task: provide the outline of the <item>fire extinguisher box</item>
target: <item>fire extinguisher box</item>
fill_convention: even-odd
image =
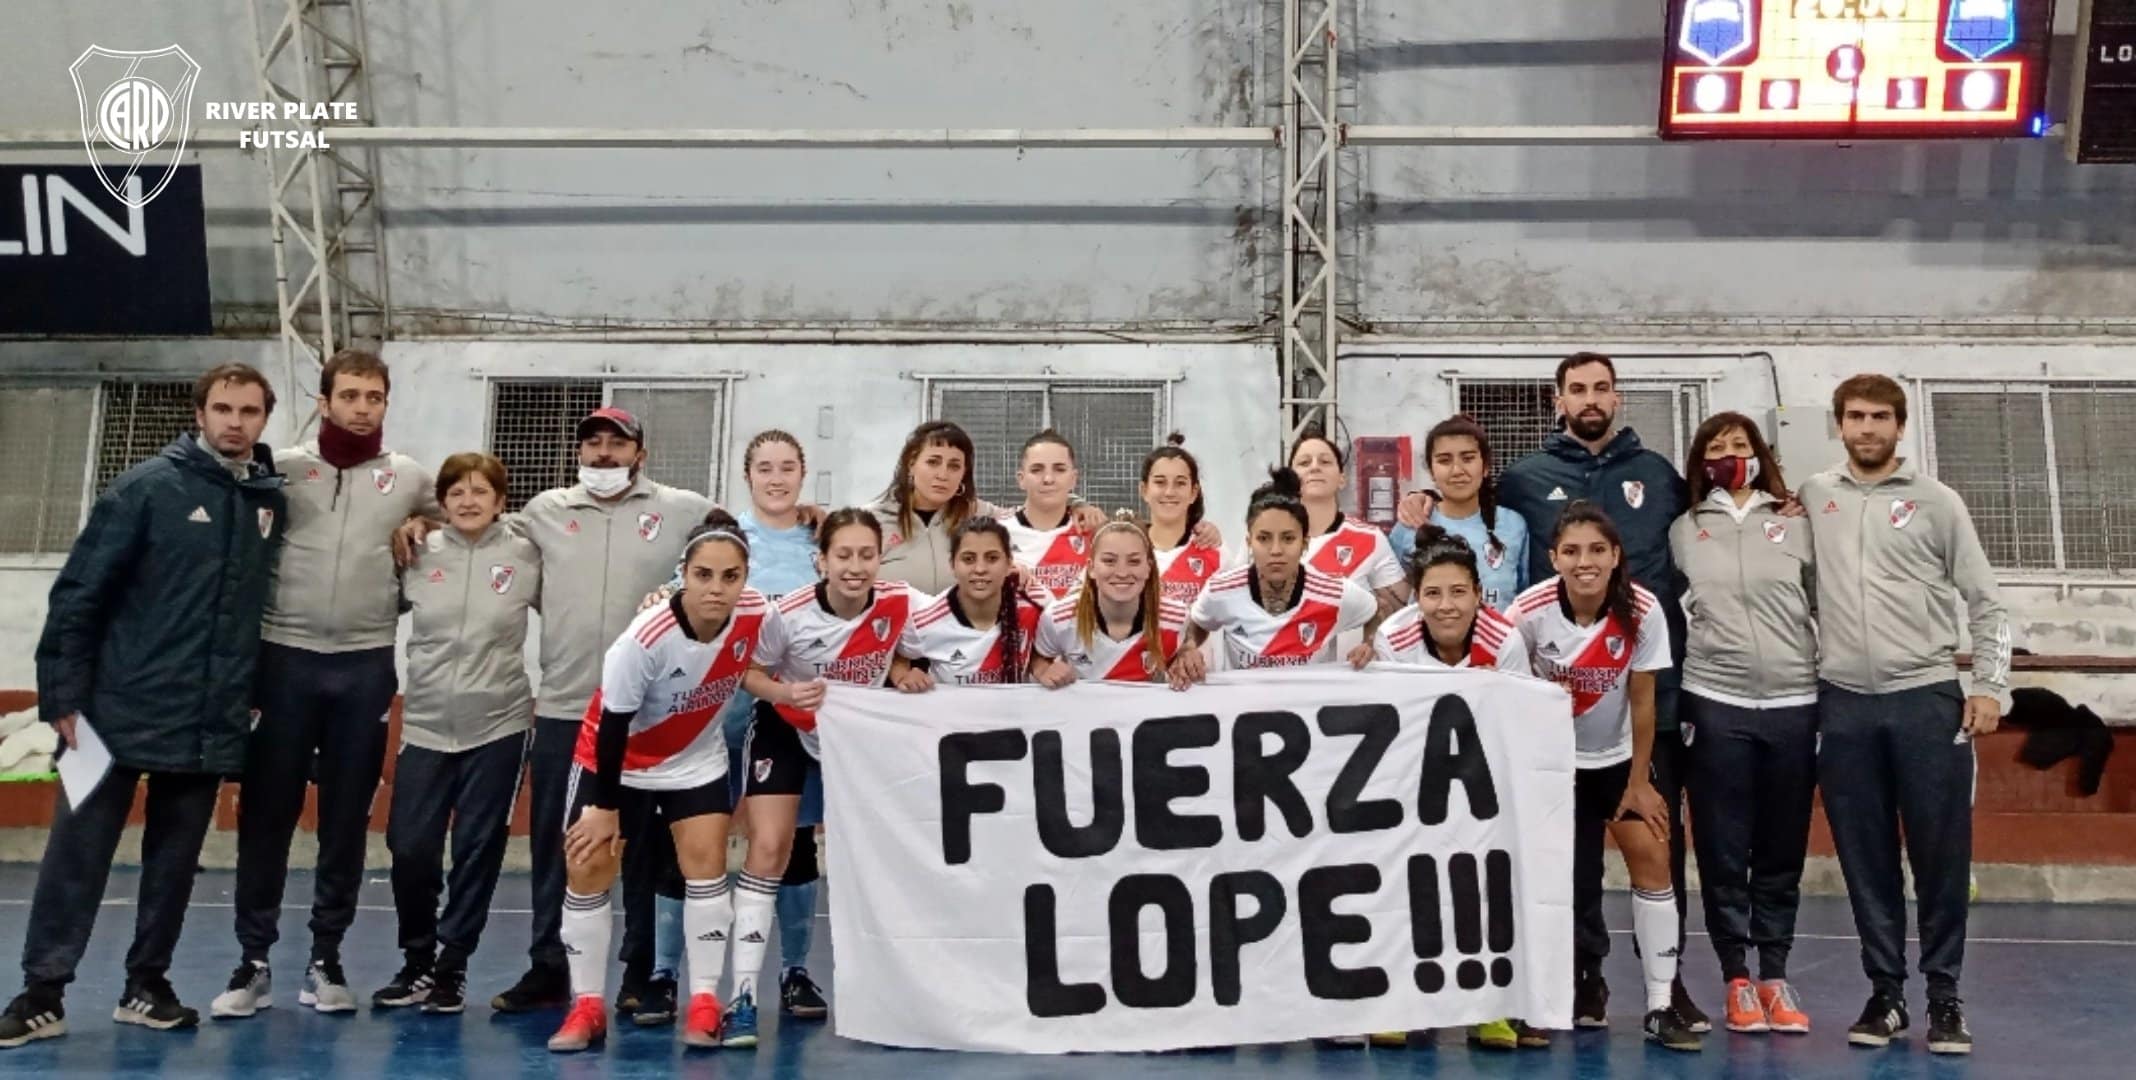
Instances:
[[[1357,517],[1387,532],[1397,524],[1397,505],[1412,478],[1413,454],[1411,437],[1405,436],[1367,436],[1354,439],[1350,469],[1355,487],[1352,495]]]

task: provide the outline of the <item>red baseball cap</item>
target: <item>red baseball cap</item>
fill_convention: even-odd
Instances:
[[[610,427],[623,437],[640,444],[644,442],[642,425],[632,413],[619,407],[604,406],[595,410],[578,423],[575,436],[582,442],[590,437],[591,433],[603,425]]]

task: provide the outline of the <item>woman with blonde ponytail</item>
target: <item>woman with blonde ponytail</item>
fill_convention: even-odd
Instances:
[[[1040,684],[1057,689],[1078,680],[1150,682],[1163,680],[1187,618],[1186,604],[1164,598],[1149,537],[1132,520],[1117,520],[1098,530],[1091,539],[1090,558],[1075,592],[1052,605],[1037,624],[1034,672]]]

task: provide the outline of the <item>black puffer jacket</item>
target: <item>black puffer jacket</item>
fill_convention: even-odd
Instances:
[[[270,571],[286,528],[285,497],[268,448],[257,446],[251,476],[241,483],[190,435],[183,435],[160,453],[119,476],[96,502],[50,594],[47,619],[35,654],[40,712],[47,721],[82,712],[120,765],[149,770],[233,774],[242,772],[254,698],[254,674]]]

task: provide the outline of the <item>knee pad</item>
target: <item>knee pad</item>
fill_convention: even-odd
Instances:
[[[795,886],[813,883],[819,879],[818,853],[814,826],[807,826],[796,830],[786,869],[779,883],[783,886]]]

